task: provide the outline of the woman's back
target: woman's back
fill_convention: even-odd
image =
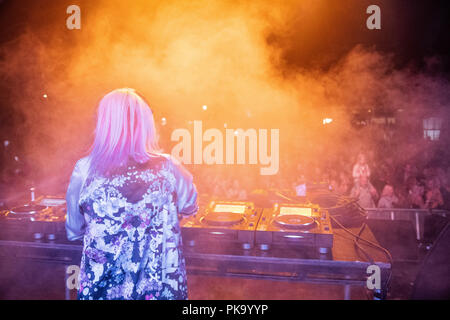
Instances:
[[[185,264],[183,256],[178,214],[194,214],[197,210],[197,192],[191,175],[174,159],[167,155],[157,154],[158,150],[157,135],[152,111],[147,103],[134,89],[122,88],[106,94],[99,103],[95,137],[89,156],[78,161],[72,174],[66,196],[67,208],[66,230],[69,241],[83,238],[84,244],[80,270],[79,299],[187,299]]]
[[[185,266],[183,256],[180,229],[178,221],[178,213],[192,214],[197,210],[196,191],[190,175],[170,157],[163,155],[153,155],[145,164],[132,163],[107,175],[87,175],[81,187],[78,204],[85,221],[84,240],[84,247],[81,265],[79,299],[187,299]]]

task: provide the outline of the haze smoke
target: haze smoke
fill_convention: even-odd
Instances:
[[[323,1],[299,3],[291,1],[275,7],[268,1],[245,2],[223,1],[213,3],[205,1],[136,1],[102,1],[80,3],[83,19],[81,31],[70,31],[65,28],[65,7],[58,8],[59,15],[41,20],[39,27],[26,30],[20,37],[4,45],[1,50],[0,76],[14,85],[14,109],[23,113],[25,121],[19,125],[21,134],[25,139],[26,153],[37,178],[57,176],[66,181],[76,159],[85,154],[92,140],[97,101],[106,93],[118,87],[134,87],[145,96],[153,109],[156,122],[165,117],[170,128],[189,127],[189,121],[206,119],[211,127],[223,128],[224,124],[232,128],[279,128],[281,143],[280,161],[291,158],[293,146],[305,151],[316,146],[326,146],[330,153],[340,153],[348,138],[354,136],[350,128],[351,110],[367,110],[381,104],[387,108],[402,109],[406,113],[420,110],[431,105],[442,106],[449,102],[449,84],[445,80],[408,70],[393,70],[393,56],[359,45],[325,71],[321,67],[291,68],[284,58],[291,45],[287,42],[270,41],[278,36],[288,37],[293,31],[288,29],[290,21],[310,15],[318,15],[325,5]],[[333,125],[325,132],[321,120],[326,117],[334,118]],[[201,105],[208,105],[208,113],[202,112]],[[167,140],[170,132],[165,131],[162,138]],[[48,99],[41,98],[44,93],[48,95]]]

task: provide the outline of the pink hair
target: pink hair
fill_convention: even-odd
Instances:
[[[100,102],[98,108],[98,116],[94,142],[89,156],[91,173],[105,173],[111,169],[126,165],[128,160],[132,159],[137,162],[144,163],[150,158],[150,153],[158,150],[157,138],[153,116],[151,109],[141,96],[133,89],[126,88],[122,89],[117,89],[105,95]]]

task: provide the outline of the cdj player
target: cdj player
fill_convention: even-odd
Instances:
[[[255,208],[253,203],[247,202],[211,201],[206,209],[199,212],[194,216],[183,219],[180,223],[182,231],[183,241],[190,246],[209,246],[213,245],[222,246],[226,246],[232,244],[239,244],[245,249],[251,249],[254,245],[254,238],[255,232],[262,210]]]
[[[272,247],[277,247],[277,246],[297,248],[302,247],[313,247],[318,249],[320,253],[324,254],[329,252],[333,245],[333,235],[329,215],[327,211],[321,209],[318,205],[296,204],[280,204],[276,203],[272,209],[264,209],[260,220],[256,229],[255,242],[261,250],[268,250]]]
[[[66,214],[65,199],[56,197],[46,197],[22,206],[15,207],[9,210],[0,211],[0,240],[21,240],[44,241],[66,241],[65,222]]]
[[[217,250],[240,247],[247,251],[255,246],[264,251],[279,248],[292,248],[297,250],[303,247],[317,248],[320,253],[327,253],[333,245],[333,235],[328,210],[321,209],[319,205],[305,204],[283,204],[275,203],[272,208],[255,208],[254,202],[220,201],[212,201],[195,215],[181,219],[180,224],[184,244],[191,247]],[[45,197],[32,202],[27,205],[0,212],[0,240],[13,240],[50,241],[66,242],[65,223],[66,208],[64,199],[56,197]]]

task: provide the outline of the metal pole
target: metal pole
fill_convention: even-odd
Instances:
[[[347,285],[344,286],[344,300],[351,300],[351,286],[347,284]]]

